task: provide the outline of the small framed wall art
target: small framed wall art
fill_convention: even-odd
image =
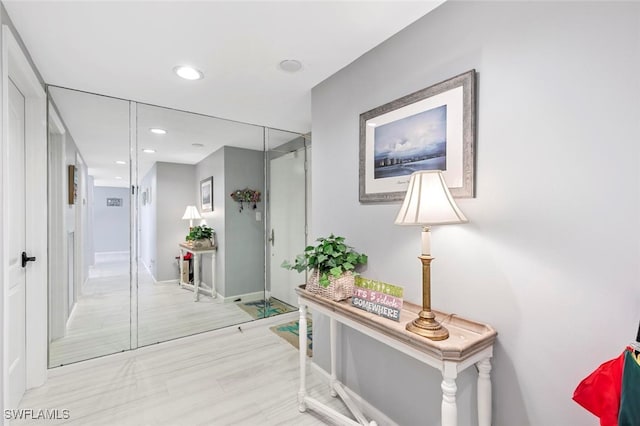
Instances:
[[[200,183],[200,212],[209,212],[213,211],[213,178],[212,176],[202,180]]]
[[[457,76],[375,108],[360,115],[359,199],[361,203],[388,202],[402,202],[412,172],[424,170],[442,170],[452,195],[461,198],[474,197],[475,167],[475,85],[476,75],[474,69]]]
[[[68,165],[68,205],[74,205],[77,199],[78,187],[78,174],[77,169],[75,165]]]

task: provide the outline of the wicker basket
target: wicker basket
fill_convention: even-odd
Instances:
[[[319,271],[314,270],[310,276],[305,287],[307,291],[335,301],[340,301],[352,297],[355,279],[353,274],[350,272],[346,272],[336,278],[331,275],[329,277],[330,284],[327,288],[319,284]]]

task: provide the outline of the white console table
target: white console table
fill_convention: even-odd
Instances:
[[[349,301],[335,302],[308,292],[302,286],[297,289],[300,316],[299,325],[300,387],[298,397],[299,411],[304,412],[308,408],[318,411],[346,425],[377,425],[374,421],[369,422],[358,407],[352,401],[337,378],[336,367],[337,339],[337,322],[343,324],[377,340],[428,365],[441,371],[443,378],[441,385],[442,393],[442,401],[441,410],[442,426],[457,426],[456,381],[458,373],[472,366],[477,366],[478,372],[477,386],[478,414],[479,426],[490,426],[492,414],[491,383],[490,375],[491,367],[490,359],[493,354],[493,347],[497,334],[495,330],[488,325],[475,322],[453,315],[451,316],[434,311],[438,320],[446,326],[450,333],[450,337],[442,341],[433,341],[405,330],[406,323],[417,317],[421,307],[405,302],[399,323],[359,309],[352,306]],[[356,419],[355,421],[332,409],[307,395],[306,384],[307,308],[330,317],[330,344],[331,362],[330,391],[332,396],[339,395]]]
[[[215,246],[207,248],[194,248],[186,243],[179,243],[180,255],[180,260],[179,264],[180,270],[179,279],[179,283],[181,287],[193,290],[194,294],[194,301],[199,301],[199,292],[206,292],[210,294],[212,298],[215,298],[217,294],[215,284],[216,266],[216,255],[217,247]],[[202,255],[211,255],[211,270],[212,276],[211,289],[201,287],[200,266],[200,259]],[[194,274],[193,285],[187,282],[182,282],[183,272],[183,262],[185,253],[192,253]]]

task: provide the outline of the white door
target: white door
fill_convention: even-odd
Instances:
[[[22,265],[22,254],[25,250],[25,123],[25,98],[11,81],[9,82],[8,162],[8,210],[9,237],[8,241],[8,287],[6,292],[7,300],[8,323],[6,328],[8,332],[7,347],[8,382],[7,409],[12,409],[17,407],[26,389],[25,345],[26,277],[25,269]]]
[[[294,271],[290,271],[281,267],[282,261],[287,260],[292,263],[296,255],[302,253],[305,247],[306,238],[305,233],[305,148],[299,150],[271,160],[270,196],[271,232],[272,241],[270,246],[271,256],[270,272],[271,296],[297,307],[296,287],[305,282],[305,275]]]

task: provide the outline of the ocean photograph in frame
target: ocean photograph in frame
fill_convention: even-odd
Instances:
[[[411,172],[423,170],[442,170],[452,195],[457,198],[467,198],[475,196],[475,69],[361,114],[360,123],[359,199],[361,203],[392,202],[401,202],[404,197]]]

